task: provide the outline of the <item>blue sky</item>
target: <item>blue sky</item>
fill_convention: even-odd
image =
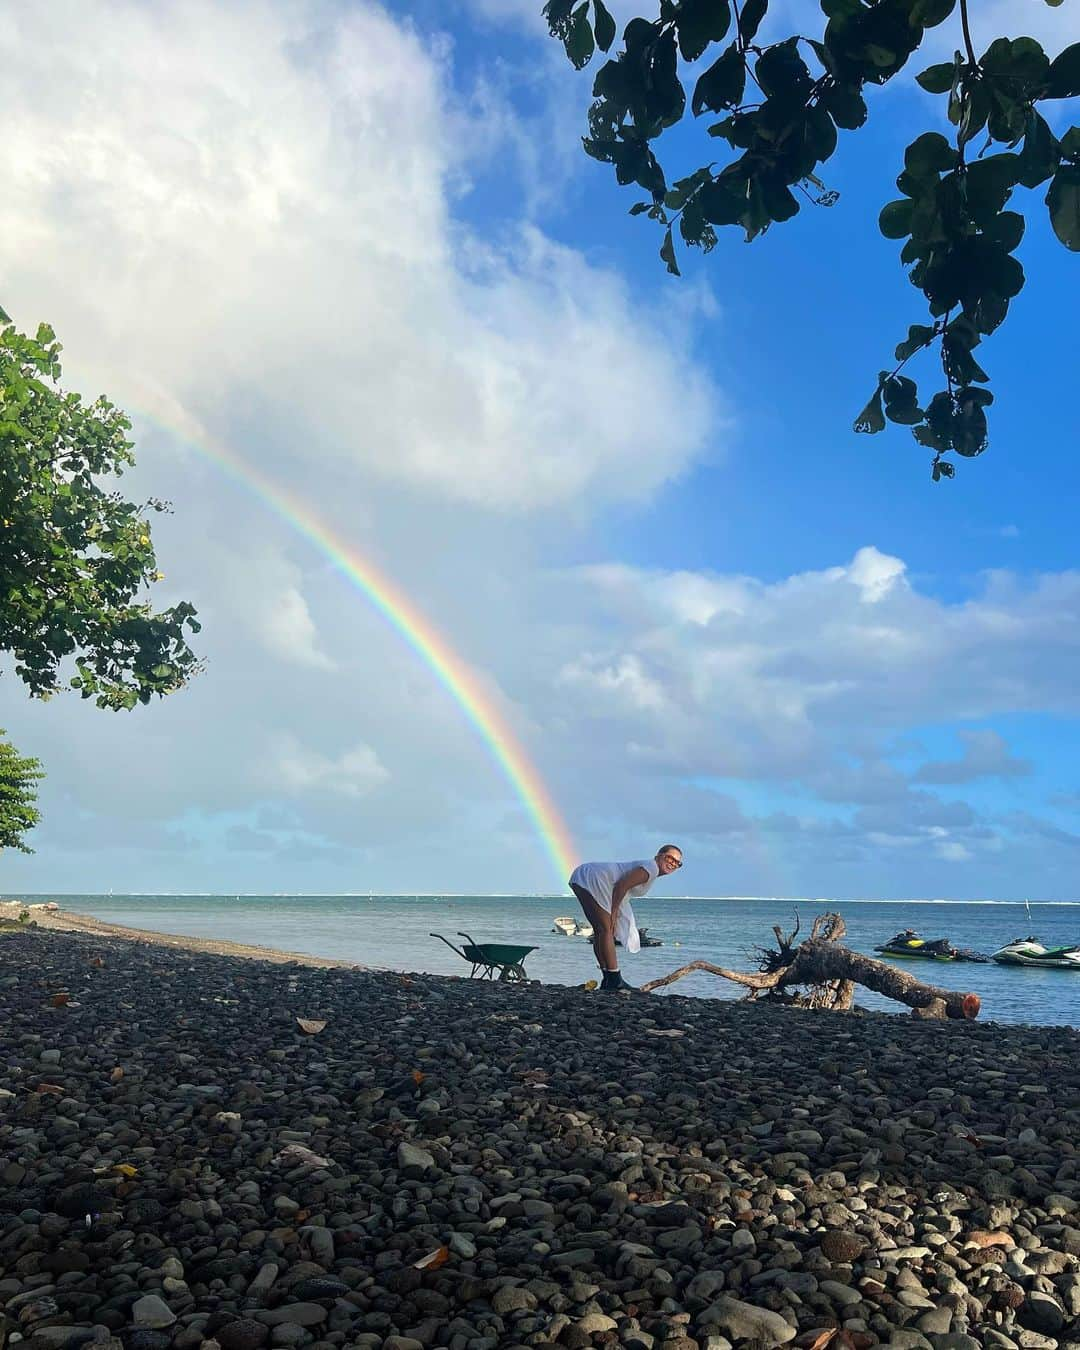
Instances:
[[[24,326],[48,316],[64,338],[73,383],[170,416],[139,423],[138,489],[171,498],[177,511],[155,531],[169,586],[193,599],[206,619],[207,672],[189,692],[123,722],[65,700],[29,706],[9,673],[0,682],[1,724],[49,769],[34,858],[4,860],[10,890],[541,890],[557,884],[527,819],[443,691],[324,563],[159,424],[206,426],[350,534],[432,617],[483,679],[535,757],[584,854],[631,856],[670,836],[685,841],[688,892],[1075,898],[1080,597],[1075,551],[1075,261],[1051,235],[1039,193],[1024,193],[1026,286],[1003,329],[980,349],[995,392],[989,451],[938,486],[905,429],[857,438],[850,424],[923,304],[876,225],[910,139],[940,116],[935,101],[909,85],[879,91],[864,131],[844,134],[824,177],[841,195],[747,246],[730,230],[709,257],[681,250],[682,280],[664,274],[655,226],[626,214],[637,195],[578,149],[591,73],[575,74],[524,3],[224,5],[212,14],[107,0],[72,9],[68,48],[30,15],[1,32],[6,68],[23,70],[0,223],[26,262],[3,301]],[[1080,39],[1077,13],[1030,6],[1048,46]],[[700,126],[671,133],[670,162],[693,165],[708,152]],[[203,58],[206,34],[242,53],[234,64]],[[79,127],[66,154],[44,156],[61,125]],[[84,47],[131,53],[125,63],[91,62],[80,48]]]

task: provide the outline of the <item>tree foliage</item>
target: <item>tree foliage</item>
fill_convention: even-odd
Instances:
[[[0,738],[0,849],[14,848],[26,853],[34,852],[25,842],[23,836],[38,823],[39,813],[36,807],[37,784],[44,776],[38,760],[21,756],[12,745]]]
[[[977,56],[965,0],[820,0],[824,28],[814,36],[793,33],[765,42],[759,38],[770,0],[660,0],[657,18],[634,17],[625,27],[622,48],[596,72],[584,146],[589,156],[612,165],[620,185],[636,184],[649,195],[629,210],[650,217],[662,230],[660,258],[678,276],[676,240],[707,252],[715,246],[719,227],[738,226],[750,241],[799,213],[803,200],[830,206],[837,200],[818,173],[837,148],[839,132],[858,130],[868,119],[868,96],[907,66],[931,29],[951,20],[957,27],[954,59],[930,66],[915,77],[923,89],[943,99],[952,136],[928,129],[909,144],[897,183],[901,196],[883,207],[879,223],[882,234],[903,244],[900,256],[929,309],[928,322],[912,325],[855,424],[855,431],[877,433],[890,421],[911,427],[916,440],[931,451],[933,479],[955,475],[950,455],[977,456],[987,445],[988,376],[974,354],[984,337],[998,329],[1025,280],[1015,255],[1026,225],[1012,195],[1018,187],[1041,191],[1055,235],[1071,251],[1080,251],[1080,127],[1057,137],[1040,108],[1080,96],[1080,42],[1052,57],[1031,37],[997,37]],[[548,0],[543,13],[577,69],[615,44],[616,26],[602,0]],[[710,161],[687,176],[668,183],[655,143],[686,114],[688,88],[691,115],[709,118]],[[903,370],[915,355],[937,348],[944,386],[925,399]]]
[[[67,683],[102,708],[130,708],[176,690],[191,676],[198,662],[187,644],[186,633],[199,631],[194,608],[185,601],[156,613],[147,598],[150,585],[160,579],[147,514],[168,509],[160,500],[136,506],[101,481],[118,477],[133,461],[128,419],[103,397],[90,404],[59,388],[61,348],[49,326],[42,324],[33,338],[19,333],[0,309],[0,651],[13,653],[16,671],[35,696],[47,697]],[[69,678],[62,668],[69,657],[75,668]]]

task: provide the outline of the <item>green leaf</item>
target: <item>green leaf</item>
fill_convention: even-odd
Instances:
[[[767,203],[760,176],[752,176],[747,181],[747,200],[740,222],[744,229],[746,242],[750,242],[768,229],[772,222],[772,215]]]
[[[958,153],[939,132],[928,132],[921,135],[906,148],[905,155],[905,166],[909,174],[917,178],[927,178],[955,168],[958,162]]]
[[[1003,211],[994,217],[983,229],[986,237],[997,243],[1009,253],[1013,252],[1022,240],[1025,228],[1025,218],[1017,212]]]
[[[573,8],[574,0],[548,0],[543,9],[543,16],[547,20],[551,35],[558,38],[565,43],[569,34],[571,12]]]
[[[886,417],[895,423],[906,425],[914,425],[923,420],[923,413],[917,403],[917,388],[914,381],[904,376],[894,376],[885,381],[883,391]]]
[[[916,81],[923,89],[932,94],[943,94],[949,91],[952,87],[956,72],[956,66],[953,62],[932,65],[916,76]]]
[[[889,202],[879,214],[879,228],[882,235],[890,239],[899,239],[907,237],[911,232],[911,223],[913,203],[910,199],[905,198]]]
[[[594,33],[596,44],[602,52],[608,52],[616,36],[616,26],[615,21],[606,7],[602,0],[593,0],[594,10]]]
[[[993,400],[993,394],[988,390],[969,385],[956,392],[956,408],[952,420],[951,441],[956,452],[967,457],[975,457],[985,450],[988,438],[988,431],[985,409]]]
[[[630,208],[629,213],[632,216],[637,216],[651,209],[653,204],[649,201],[637,202]]]
[[[992,99],[987,120],[987,132],[992,140],[1003,142],[1012,147],[1023,137],[1026,128],[1030,106],[1021,98],[1013,98],[998,85],[992,89]]]
[[[1080,125],[1069,128],[1059,142],[1060,153],[1064,156],[1071,159],[1080,159]]]
[[[668,273],[677,276],[681,275],[677,264],[671,228],[668,226],[660,251],[660,259],[665,262]]]
[[[756,63],[755,74],[758,85],[767,98],[775,98],[786,104],[803,103],[813,83],[808,69],[798,52],[796,38],[767,47]]]
[[[806,148],[816,161],[821,162],[831,157],[837,146],[837,132],[831,119],[824,109],[812,105],[807,108],[804,123]]]
[[[942,340],[942,354],[944,367],[952,382],[957,385],[966,385],[974,381],[986,381],[989,377],[972,355],[972,350],[981,340],[980,336],[972,322],[963,315],[948,325]]]
[[[1057,140],[1040,114],[1032,108],[1029,113],[1023,148],[1021,152],[1018,181],[1023,187],[1034,188],[1053,175],[1059,161],[1059,148]]]
[[[675,124],[684,114],[686,100],[684,91],[678,76],[678,52],[675,30],[670,28],[660,34],[646,54],[646,76],[644,84],[644,113],[648,124],[647,135],[654,136],[665,127]],[[635,122],[640,121],[635,112]]]
[[[745,0],[740,16],[739,25],[739,32],[744,42],[752,41],[768,9],[769,0]]]
[[[692,111],[695,117],[705,110],[716,112],[735,107],[741,102],[746,82],[746,64],[744,55],[733,42],[698,80],[692,98]]]
[[[797,199],[786,184],[774,176],[762,177],[761,184],[762,197],[765,207],[773,221],[782,222],[792,217],[799,212],[800,207]]]
[[[946,450],[951,446],[952,426],[954,407],[952,396],[946,391],[941,391],[933,396],[925,411],[926,433],[918,429],[913,433],[921,443],[942,451]]]
[[[595,48],[593,31],[588,18],[589,0],[584,1],[574,12],[566,43],[566,52],[575,69],[580,70],[590,61]]]
[[[857,129],[865,123],[868,114],[867,105],[857,88],[838,84],[825,90],[821,95],[820,102],[839,128],[851,130]]]
[[[1004,38],[996,39],[983,55],[980,64],[984,72],[1006,86],[1013,95],[1022,97],[1033,94],[1042,88],[1046,80],[1049,68],[1049,61],[1041,45],[1029,36],[1014,39]]]
[[[1046,97],[1054,98],[1068,98],[1080,96],[1080,43],[1075,43],[1068,47],[1056,58],[1051,62],[1047,79]]]
[[[959,104],[958,143],[962,148],[979,132],[986,123],[993,106],[990,92],[985,82],[969,84]]]
[[[715,225],[734,225],[740,221],[747,205],[747,186],[745,178],[739,178],[735,173],[724,173],[703,187],[699,193],[698,199],[705,219]]]
[[[8,324],[12,322],[9,316],[2,306],[0,306],[0,323]]]
[[[965,177],[965,190],[968,207],[973,217],[981,224],[999,213],[1008,200],[1015,185],[1020,181],[1022,169],[1020,155],[1004,152],[974,162],[967,166]]]
[[[895,350],[895,358],[899,361],[906,361],[918,351],[928,346],[935,336],[935,328],[924,325],[911,325],[909,329],[908,338],[897,346]]]
[[[882,390],[880,385],[866,406],[858,416],[853,425],[856,433],[876,434],[884,429],[886,424],[884,413],[882,407]]]
[[[914,0],[911,10],[911,24],[925,28],[936,27],[947,19],[955,7],[956,0]]]
[[[1046,198],[1052,226],[1059,240],[1071,251],[1080,251],[1080,165],[1062,164],[1052,179]]]
[[[711,43],[723,41],[731,22],[730,0],[682,0],[675,17],[680,52],[685,60],[690,61],[698,59]]]

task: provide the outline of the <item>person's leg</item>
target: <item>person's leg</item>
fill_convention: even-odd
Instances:
[[[604,910],[587,890],[575,884],[570,884],[593,930],[593,942],[594,953],[601,970],[605,972],[618,971],[618,959],[616,953],[612,917],[608,911]]]

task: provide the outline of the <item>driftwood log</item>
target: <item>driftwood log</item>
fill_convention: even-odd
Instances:
[[[921,982],[909,973],[849,949],[839,943],[847,931],[841,915],[833,913],[816,917],[809,937],[796,945],[799,923],[797,916],[793,933],[786,935],[774,925],[777,948],[758,948],[759,972],[734,971],[698,960],[639,987],[649,993],[696,971],[704,971],[746,987],[749,999],[763,998],[808,1007],[848,1010],[853,1006],[856,983],[910,1006],[915,1017],[934,1019],[971,1019],[977,1017],[982,1003],[977,995],[944,989]]]

